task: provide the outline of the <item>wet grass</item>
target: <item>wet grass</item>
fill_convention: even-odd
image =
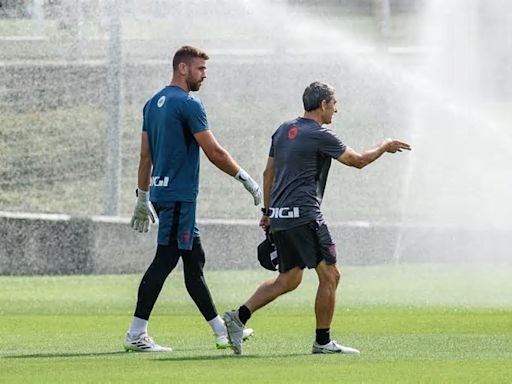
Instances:
[[[154,312],[150,330],[155,339],[174,348],[170,354],[139,354],[122,352],[121,341],[130,320],[140,275],[40,277],[0,277],[0,305],[2,346],[0,352],[3,382],[157,382],[264,383],[268,382],[291,383],[331,382],[384,383],[410,382],[433,383],[502,383],[512,381],[512,301],[506,293],[511,291],[511,267],[428,265],[405,265],[401,266],[345,267],[332,333],[334,338],[361,349],[361,356],[314,356],[310,354],[314,326],[313,307],[316,278],[313,273],[307,273],[301,287],[255,314],[248,325],[255,329],[255,336],[245,344],[244,356],[235,356],[229,351],[215,351],[211,333],[185,291],[180,272],[168,281]],[[262,280],[273,275],[262,271],[211,271],[206,274],[220,312],[239,305]]]

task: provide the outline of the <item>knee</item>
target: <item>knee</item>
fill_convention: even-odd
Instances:
[[[282,280],[278,279],[276,281],[280,286],[282,293],[286,293],[294,290],[300,285],[301,281],[301,276],[295,276],[291,278],[281,279]]]
[[[336,286],[338,285],[341,279],[341,273],[339,269],[334,267],[333,278],[335,281]]]
[[[186,283],[194,281],[203,277],[203,270],[201,265],[189,265],[185,266],[185,264],[183,269],[184,273],[184,279]]]
[[[174,251],[173,247],[169,246],[158,245],[156,253],[154,258],[148,269],[148,270],[157,271],[164,274],[167,276],[175,267],[178,261],[178,255]]]
[[[205,263],[205,254],[200,242],[198,238],[194,238],[194,244],[192,250],[188,251],[182,251],[183,255],[182,259],[183,265],[184,270],[188,272],[202,275],[202,273]]]
[[[341,278],[341,274],[338,268],[334,267],[328,269],[327,273],[323,274],[322,278],[320,280],[320,284],[325,285],[326,285],[335,289],[336,289],[338,285]]]

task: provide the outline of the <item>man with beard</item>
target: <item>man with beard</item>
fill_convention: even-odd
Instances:
[[[145,273],[139,286],[136,308],[131,326],[124,342],[124,349],[145,352],[169,352],[172,348],[160,346],[147,333],[148,319],[166,279],[182,257],[186,289],[215,334],[217,348],[223,349],[229,346],[226,327],[222,318],[218,315],[203,274],[205,256],[201,243],[195,217],[199,175],[199,147],[203,150],[210,161],[221,170],[241,182],[252,195],[255,206],[260,203],[262,195],[259,185],[235,162],[231,156],[217,141],[208,126],[205,110],[200,100],[190,94],[199,89],[206,76],[206,62],[209,58],[205,52],[191,46],[183,46],[175,54],[173,61],[173,75],[171,83],[153,96],[144,106],[137,194],[138,198],[131,222],[131,227],[140,232],[148,232],[150,220],[155,223],[155,214],[159,219],[158,242],[155,257]],[[245,328],[243,337],[248,337],[253,331]]]

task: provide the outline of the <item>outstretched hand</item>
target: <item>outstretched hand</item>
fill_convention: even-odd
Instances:
[[[386,152],[391,153],[401,152],[404,150],[411,150],[411,146],[408,144],[399,140],[387,139],[385,144],[385,148]]]

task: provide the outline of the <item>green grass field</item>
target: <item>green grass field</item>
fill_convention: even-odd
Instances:
[[[512,285],[511,266],[401,265],[395,266],[350,267],[344,269],[332,334],[337,340],[362,350],[361,356],[310,355],[314,329],[313,305],[316,282],[315,272],[309,272],[298,289],[258,312],[248,324],[255,329],[255,336],[246,343],[243,356],[234,356],[231,351],[217,351],[209,328],[203,321],[186,293],[180,271],[169,279],[156,306],[149,333],[159,342],[174,347],[173,353],[159,354],[124,353],[121,345],[133,308],[140,275],[40,277],[0,277],[0,314],[1,318],[0,382],[11,383],[101,382],[198,383],[339,383],[384,383],[411,382],[434,383],[512,383]],[[220,312],[240,304],[262,280],[273,275],[264,271],[208,271],[207,277]]]

